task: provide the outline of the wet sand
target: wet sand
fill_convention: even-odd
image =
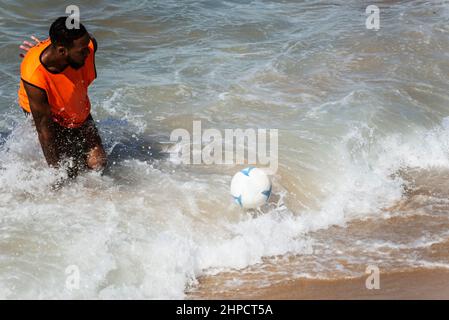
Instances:
[[[380,275],[380,289],[374,289],[370,290],[366,289],[365,282],[368,275],[359,278],[332,280],[322,280],[300,279],[288,281],[283,283],[261,288],[244,288],[230,292],[224,292],[214,293],[211,289],[210,285],[216,281],[209,277],[200,278],[200,283],[196,291],[187,295],[187,299],[244,299],[257,300],[261,299],[272,300],[329,299],[348,299],[352,300],[361,299],[449,299],[449,270],[440,270],[420,269],[420,270],[395,273]]]

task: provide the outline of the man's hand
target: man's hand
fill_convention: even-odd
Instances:
[[[25,55],[31,48],[40,43],[40,40],[34,36],[31,36],[31,39],[36,43],[34,44],[33,44],[27,41],[24,41],[22,45],[19,46],[20,49],[26,52],[23,53],[20,53],[19,56],[23,58],[24,58]]]
[[[53,118],[52,120],[51,108],[48,102],[47,95],[45,91],[28,83],[23,82],[29,101],[31,111],[38,134],[39,140],[45,157],[49,166],[58,168],[60,157],[56,143],[56,138]]]

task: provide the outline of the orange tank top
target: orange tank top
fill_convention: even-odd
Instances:
[[[84,66],[77,70],[74,69],[69,66],[59,73],[53,73],[46,69],[41,60],[41,56],[44,51],[51,43],[49,38],[30,49],[25,56],[21,65],[21,79],[18,94],[20,106],[28,112],[31,112],[28,98],[23,83],[24,81],[34,86],[45,90],[51,110],[53,116],[53,120],[62,126],[69,128],[75,128],[81,126],[89,116],[91,107],[88,95],[88,87],[96,77],[94,45],[91,39],[89,46],[90,52],[85,62]]]

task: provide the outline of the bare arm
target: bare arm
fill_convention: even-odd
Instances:
[[[43,152],[49,166],[54,167],[58,167],[58,163],[60,158],[56,144],[54,124],[51,114],[51,108],[48,102],[46,91],[24,82],[24,87],[28,97],[31,111],[38,134],[39,140],[41,144]]]

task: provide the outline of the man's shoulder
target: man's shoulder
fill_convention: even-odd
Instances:
[[[92,47],[94,51],[95,54],[98,48],[98,44],[95,38],[91,35],[90,34],[91,39]]]
[[[29,82],[31,82],[34,77],[38,76],[45,71],[45,69],[42,64],[40,58],[42,51],[47,47],[49,43],[49,39],[43,41],[29,50],[23,59],[20,70],[21,70],[21,78]]]

